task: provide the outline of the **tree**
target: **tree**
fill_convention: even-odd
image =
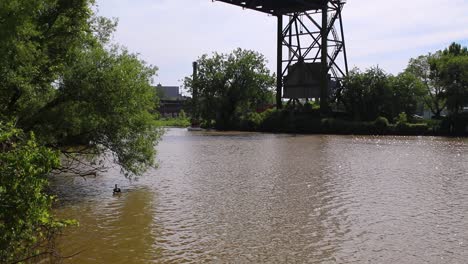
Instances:
[[[390,119],[391,111],[389,104],[392,99],[392,92],[389,85],[389,79],[386,73],[381,69],[377,67],[366,70],[366,72],[361,72],[357,69],[353,69],[345,79],[343,85],[340,98],[346,109],[356,120],[362,120],[366,121],[375,120],[380,115],[384,116]]]
[[[92,13],[89,0],[45,0],[41,1],[19,0],[1,0],[0,6],[0,117],[12,119],[18,116],[26,115],[30,112],[40,108],[52,93],[50,86],[59,76],[60,71],[64,69],[65,61],[73,59],[73,52],[80,45],[90,29],[88,23]]]
[[[407,72],[403,72],[395,76],[389,76],[389,86],[392,92],[392,97],[391,104],[389,104],[390,113],[389,117],[393,119],[397,117],[400,113],[404,113],[408,116],[413,116],[416,112],[418,105],[423,99],[426,93],[423,83],[414,75]]]
[[[453,42],[449,47],[442,51],[442,54],[445,56],[468,56],[468,48],[466,47],[462,47],[461,44],[460,44]]]
[[[27,136],[21,131],[14,128],[11,124],[7,125],[0,123],[0,242],[0,263],[14,263],[37,256],[54,253],[54,249],[49,242],[53,235],[62,226],[66,225],[70,221],[60,222],[56,221],[50,214],[50,208],[54,197],[45,193],[44,189],[48,186],[47,176],[51,170],[59,166],[59,153],[38,145],[33,134]]]
[[[83,167],[63,167],[59,162],[59,157],[67,157],[72,160],[80,160],[81,154],[91,154],[96,159],[111,153],[127,175],[139,175],[149,166],[153,164],[155,153],[154,148],[162,132],[157,128],[152,111],[157,107],[157,97],[150,83],[157,68],[149,65],[125,49],[112,44],[109,40],[116,25],[115,21],[94,16],[91,10],[92,0],[5,0],[0,3],[0,262],[5,263],[22,261],[38,255],[53,253],[47,243],[66,222],[57,222],[50,215],[50,208],[53,198],[44,191],[48,182],[46,176],[53,170],[67,170],[83,175]]]
[[[40,140],[48,145],[59,147],[66,154],[71,154],[70,146],[79,146],[75,154],[90,153],[98,156],[110,151],[114,156],[116,161],[127,172],[140,175],[147,167],[153,165],[153,159],[155,155],[155,144],[159,139],[161,132],[156,126],[155,117],[150,113],[156,109],[155,99],[155,90],[150,84],[152,76],[156,73],[156,68],[147,66],[137,56],[117,47],[107,50],[99,45],[81,53],[74,62],[67,64],[67,70],[64,71],[51,99],[38,111],[26,118],[18,121],[19,126],[36,132]]]
[[[466,97],[466,69],[468,49],[456,43],[452,43],[449,47],[442,51],[439,51],[433,54],[423,55],[415,59],[411,59],[407,68],[406,72],[413,74],[420,79],[426,88],[427,94],[425,98],[426,105],[436,117],[440,118],[441,112],[447,108],[454,113],[458,113],[463,106],[467,104]]]
[[[38,133],[43,141],[49,144],[68,147],[73,146],[86,146],[88,151],[101,155],[110,150],[115,157],[115,161],[119,164],[128,172],[135,174],[140,174],[145,171],[147,167],[152,165],[155,154],[155,144],[160,139],[161,131],[156,127],[155,118],[151,113],[156,107],[156,91],[151,85],[151,79],[156,71],[156,67],[148,67],[135,55],[116,47],[109,51],[99,46],[90,50],[84,51],[74,63],[70,64],[67,71],[63,75],[54,98],[30,119],[25,121],[22,125]]]
[[[275,82],[275,78],[266,67],[266,60],[264,56],[256,52],[247,50],[238,49],[229,54],[221,54],[215,53],[210,57],[204,54],[198,61],[198,77],[195,81],[190,77],[186,78],[185,85],[193,93],[194,86],[198,91],[199,98],[198,107],[202,119],[208,122],[215,120],[216,127],[220,129],[227,129],[235,127],[243,117],[268,103],[271,98],[272,88]]]
[[[42,1],[8,0],[1,3],[3,7],[0,19],[6,21],[9,26],[1,29],[5,38],[0,40],[0,80],[0,119],[14,121],[17,126],[27,132],[35,132],[40,143],[61,150],[63,154],[73,159],[75,154],[92,153],[97,157],[104,153],[112,153],[127,174],[141,174],[148,166],[152,165],[155,153],[154,147],[161,134],[157,128],[153,117],[157,104],[157,96],[150,85],[152,77],[158,68],[149,66],[135,55],[109,42],[117,22],[93,15],[90,8],[91,0],[52,0]],[[86,174],[93,171],[72,171],[81,174]]]
[[[460,44],[453,43],[446,49],[442,51],[442,55],[438,60],[434,62],[435,66],[440,70],[440,83],[446,88],[446,93],[447,107],[451,114],[459,114],[463,107],[468,106],[468,51],[466,47],[462,48]]]
[[[440,118],[442,111],[446,109],[447,104],[446,97],[446,88],[441,82],[441,74],[439,69],[436,64],[436,61],[440,59],[441,54],[442,53],[438,52],[434,54],[422,55],[415,59],[411,59],[408,66],[405,71],[417,77],[421,81],[425,88],[426,94],[423,98],[425,104],[431,111],[436,118]]]
[[[357,120],[371,121],[376,119],[379,115],[391,120],[395,119],[400,113],[405,112],[409,117],[415,113],[419,99],[424,93],[423,85],[416,77],[408,73],[404,73],[394,76],[387,74],[380,68],[375,67],[361,73],[358,69],[353,69],[345,79],[343,85],[343,89],[340,95],[340,100],[344,105],[347,111]]]

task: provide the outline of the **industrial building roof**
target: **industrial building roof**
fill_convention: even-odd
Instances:
[[[163,97],[159,99],[175,99],[181,97],[180,93],[179,92],[179,87],[177,86],[163,86],[159,85],[154,88],[158,89],[161,94],[160,96]]]

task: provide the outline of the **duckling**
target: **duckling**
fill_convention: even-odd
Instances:
[[[119,188],[118,187],[116,183],[115,185],[115,189],[114,187],[113,192],[114,196],[116,194],[120,194],[121,193],[121,189]]]

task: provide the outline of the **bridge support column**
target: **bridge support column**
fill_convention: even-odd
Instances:
[[[328,20],[328,0],[324,5],[322,9],[322,14],[321,37],[321,78],[321,86],[320,105],[320,109],[322,114],[324,115],[328,114],[329,110],[329,105],[328,101],[329,97],[328,72],[328,35],[329,31]]]
[[[283,68],[282,64],[283,58],[283,17],[280,13],[277,17],[278,17],[277,41],[277,75],[276,96],[276,101],[277,109],[282,109],[282,97],[283,75]]]

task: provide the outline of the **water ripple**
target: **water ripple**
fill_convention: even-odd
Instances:
[[[64,246],[81,245],[85,244],[94,249],[83,254],[76,263],[217,263],[463,263],[468,257],[468,140],[429,137],[297,136],[228,132],[210,132],[192,133],[172,128],[158,147],[160,167],[129,187],[134,190],[119,198],[109,197],[102,191],[119,178],[112,174],[85,185],[94,198],[76,199],[69,195],[69,201],[59,211],[64,215],[77,216],[82,223],[75,233],[69,234]]]

